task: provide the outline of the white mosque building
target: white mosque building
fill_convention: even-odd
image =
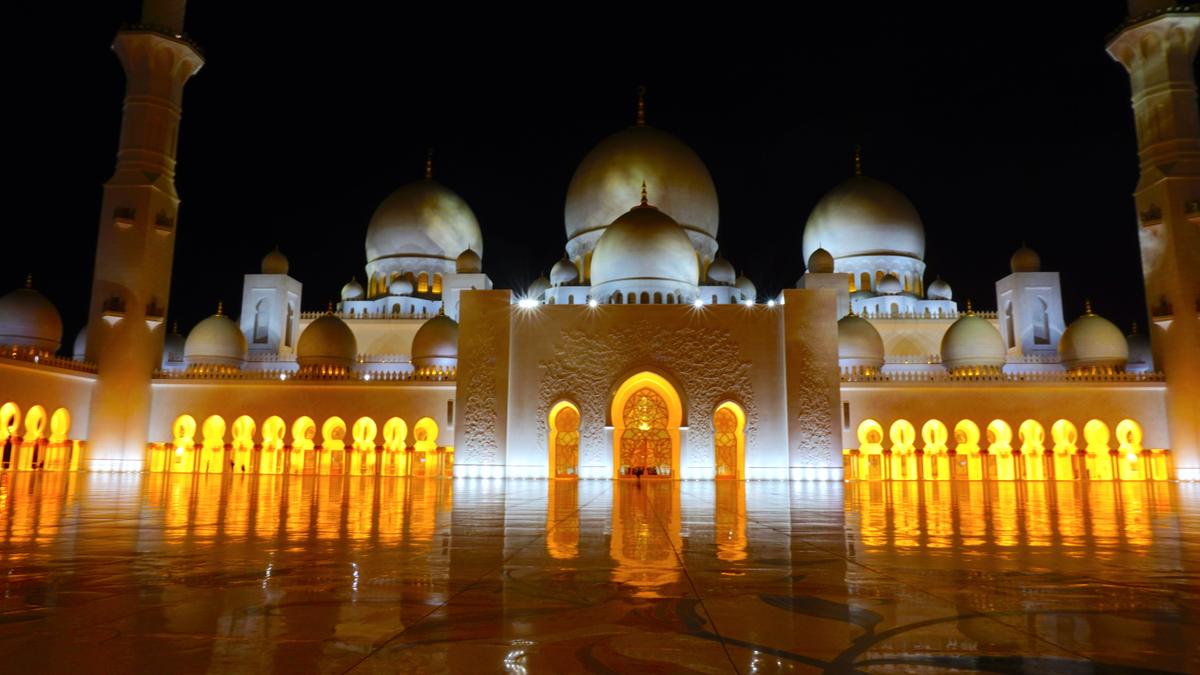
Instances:
[[[496,289],[484,271],[483,228],[469,205],[426,166],[425,176],[398,188],[380,203],[368,225],[363,274],[348,269],[340,304],[305,310],[302,285],[279,250],[267,253],[258,272],[247,273],[238,314],[218,310],[183,336],[165,325],[178,200],[172,183],[183,86],[204,60],[183,34],[183,0],[147,0],[142,23],[120,31],[113,46],[127,72],[127,96],[116,172],[105,186],[88,323],[72,345],[64,345],[61,318],[52,303],[29,284],[0,298],[0,437],[6,470],[89,470],[619,479],[1092,480],[1200,479],[1200,131],[1192,66],[1200,31],[1200,7],[1142,0],[1107,46],[1130,72],[1143,168],[1135,197],[1150,318],[1148,332],[1128,335],[1088,308],[1063,307],[1060,278],[1026,245],[1011,254],[1011,273],[995,282],[995,311],[959,303],[948,280],[928,278],[920,210],[902,192],[860,166],[812,207],[796,257],[797,286],[772,296],[762,293],[720,253],[718,191],[704,162],[682,139],[649,125],[640,100],[634,124],[601,141],[579,163],[566,195],[564,256],[527,289]]]

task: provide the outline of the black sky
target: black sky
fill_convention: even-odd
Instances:
[[[345,3],[318,12],[304,3],[191,3],[186,31],[204,48],[207,63],[186,89],[177,182],[182,197],[170,314],[186,330],[222,301],[236,313],[244,273],[256,271],[261,256],[277,242],[292,261],[292,274],[303,282],[305,309],[322,309],[352,274],[362,279],[364,232],[373,209],[393,188],[421,176],[425,147],[436,146],[436,175],[470,203],[484,228],[486,270],[500,287],[522,287],[562,255],[565,192],[575,166],[596,142],[633,121],[636,85],[646,83],[649,122],[687,141],[708,165],[719,191],[721,251],[768,293],[793,285],[803,270],[800,242],[805,218],[822,193],[852,173],[852,147],[863,144],[865,173],[894,184],[912,199],[926,224],[928,279],[938,274],[978,307],[994,308],[994,281],[1007,273],[1008,256],[1024,240],[1041,252],[1045,268],[1062,272],[1067,321],[1080,313],[1084,296],[1123,328],[1144,316],[1132,192],[1136,178],[1136,150],[1126,74],[1104,51],[1105,36],[1124,18],[1124,2],[1062,3],[1061,14],[1034,3],[968,3],[953,11],[913,9],[918,3],[845,3],[841,14],[796,16],[809,2],[774,17],[730,3],[721,15],[694,5],[672,16],[652,16],[629,5],[563,5],[555,11],[482,15],[462,5],[435,11]],[[113,171],[124,79],[109,46],[120,22],[137,19],[139,2],[22,4],[6,38],[9,193],[1,288],[17,287],[29,270],[64,314],[67,346],[85,318],[102,183]]]

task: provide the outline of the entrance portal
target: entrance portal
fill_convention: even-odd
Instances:
[[[579,412],[575,405],[566,401],[561,401],[554,406],[549,414],[550,430],[549,444],[550,450],[550,459],[552,470],[551,477],[560,478],[577,478],[578,470],[580,433],[579,435],[580,417]]]
[[[677,392],[662,376],[649,372],[642,372],[624,381],[614,397],[612,407],[614,454],[614,472],[616,477],[674,478],[678,476],[680,436],[679,431],[682,415],[682,407]]]

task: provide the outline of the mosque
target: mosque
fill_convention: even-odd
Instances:
[[[87,327],[65,344],[59,312],[31,283],[0,297],[0,431],[5,469],[593,479],[1048,480],[1200,480],[1200,125],[1192,65],[1200,36],[1200,6],[1137,0],[1106,48],[1129,71],[1142,171],[1133,198],[1149,312],[1146,331],[1127,334],[1088,307],[1063,307],[1060,277],[1027,245],[1011,254],[1009,275],[995,281],[995,310],[957,300],[950,279],[928,278],[920,206],[861,165],[824,195],[807,216],[794,288],[764,294],[721,254],[718,191],[704,162],[682,139],[648,124],[641,100],[631,125],[602,140],[578,164],[566,195],[564,256],[526,289],[497,289],[485,272],[482,227],[468,203],[435,178],[432,165],[380,202],[366,230],[364,279],[346,282],[337,305],[310,309],[282,251],[271,251],[246,275],[238,311],[221,307],[183,335],[166,324],[179,199],[173,186],[183,86],[203,65],[203,55],[183,34],[184,0],[146,0],[141,23],[120,30],[113,45],[128,81],[115,175],[104,185]]]

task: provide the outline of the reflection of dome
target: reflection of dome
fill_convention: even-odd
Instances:
[[[261,265],[261,274],[279,274],[286,275],[289,271],[289,260],[277,247],[262,258]]]
[[[1002,368],[1006,361],[1006,350],[1004,342],[998,330],[988,321],[968,310],[967,314],[959,318],[948,328],[941,341],[941,356],[944,367],[953,373],[963,370],[989,370]]]
[[[735,281],[735,285],[742,295],[742,300],[757,300],[757,292],[755,284],[751,280],[744,276],[739,276]]]
[[[592,283],[597,286],[608,282],[624,280],[657,280],[680,283],[695,286],[698,280],[699,271],[696,253],[683,229],[669,216],[658,209],[643,202],[615,220],[605,231],[596,245],[591,264]]]
[[[1023,244],[1010,258],[1010,268],[1012,273],[1022,273],[1039,272],[1041,268],[1040,256],[1032,249]]]
[[[732,285],[736,279],[736,273],[731,263],[719,255],[710,265],[707,272],[708,281],[713,284],[718,285]]]
[[[806,223],[803,238],[803,249],[806,260],[820,247],[824,247],[835,259],[869,255],[890,255],[907,257],[923,260],[925,241],[923,226],[915,207],[901,192],[884,182],[861,175],[850,178],[832,189],[815,206]]]
[[[461,274],[477,274],[482,272],[482,262],[478,253],[471,249],[467,249],[462,252],[456,260],[456,273]]]
[[[1067,326],[1059,341],[1059,352],[1065,366],[1070,370],[1098,369],[1105,370],[1123,369],[1129,358],[1129,349],[1124,334],[1111,322],[1093,313],[1089,304],[1084,314]]]
[[[351,329],[338,317],[327,313],[313,321],[301,334],[296,347],[297,362],[302,369],[324,366],[330,366],[349,369],[357,356],[357,341]]]
[[[718,228],[718,201],[711,175],[694,151],[673,135],[645,125],[637,125],[613,134],[594,147],[578,166],[568,189],[565,213],[566,232],[568,240],[584,232],[605,228],[626,212],[629,204],[636,203],[643,180],[652,188],[655,205],[673,216],[683,228],[704,233],[715,238]]]
[[[390,283],[388,287],[389,294],[398,296],[411,295],[414,290],[413,285],[409,280],[402,277],[399,277]]]
[[[575,265],[569,259],[565,257],[554,264],[550,274],[550,282],[554,287],[572,284],[578,277],[578,271]]]
[[[952,290],[949,284],[942,280],[938,277],[935,281],[931,283],[927,289],[926,294],[927,298],[931,300],[952,300]]]
[[[189,333],[184,344],[184,359],[188,367],[198,366],[219,366],[237,368],[242,366],[247,349],[247,343],[245,337],[236,323],[222,314],[219,306],[218,313],[200,321]]]
[[[867,320],[853,314],[849,314],[838,321],[838,352],[839,366],[851,367],[881,368],[884,364],[884,347],[882,339],[876,328]]]
[[[352,278],[349,282],[344,285],[341,290],[341,299],[345,301],[348,300],[362,300],[365,296],[365,292],[361,284],[358,283],[357,280]]]
[[[877,289],[881,294],[898,294],[903,291],[903,287],[898,277],[892,273],[888,273],[882,278],[878,284]]]
[[[1130,372],[1153,372],[1155,368],[1151,340],[1149,336],[1139,332],[1136,324],[1134,323],[1132,331],[1126,338],[1128,353],[1128,358],[1125,369]]]
[[[417,368],[457,366],[457,344],[459,328],[457,323],[448,316],[440,315],[429,320],[422,325],[414,337],[412,345],[412,363]]]
[[[49,352],[56,352],[62,343],[62,321],[58,310],[44,295],[33,289],[27,279],[26,287],[14,290],[0,298],[0,345],[27,347]]]
[[[366,251],[368,262],[391,257],[430,257],[453,261],[466,249],[482,253],[482,237],[479,225],[472,210],[457,194],[429,177],[406,185],[396,190],[379,205],[371,219],[366,238]]]
[[[87,330],[87,324],[77,333],[74,341],[72,355],[73,360],[80,361],[85,360],[86,356]]]
[[[545,294],[545,293],[551,286],[550,281],[543,275],[539,275],[539,277],[532,282],[527,291],[527,297],[541,300]]]
[[[834,259],[832,255],[828,250],[818,247],[808,258],[808,262],[807,266],[808,272],[816,274],[826,274],[834,272]]]

